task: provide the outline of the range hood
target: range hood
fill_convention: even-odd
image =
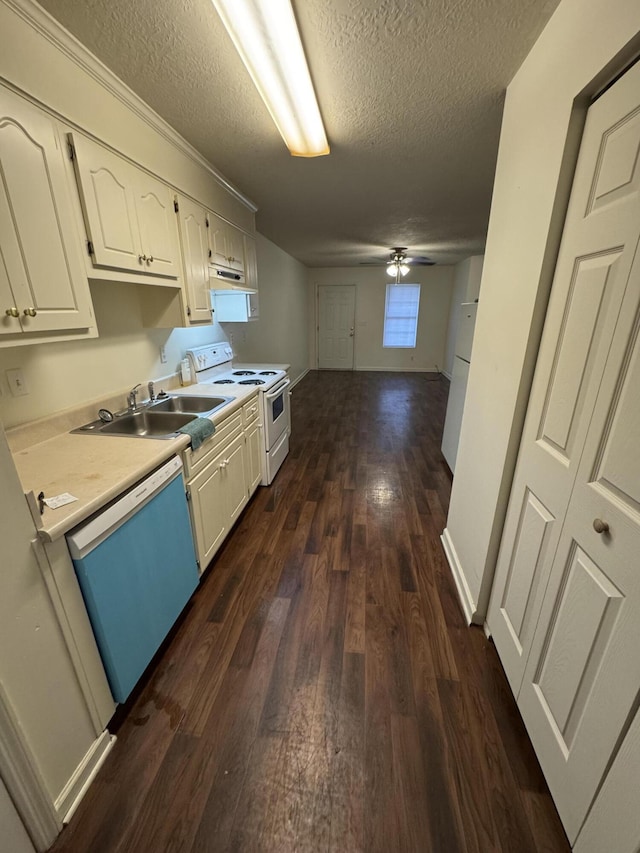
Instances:
[[[244,272],[216,265],[209,265],[210,290],[218,292],[227,292],[254,293],[258,292],[254,288],[248,287],[245,282]]]

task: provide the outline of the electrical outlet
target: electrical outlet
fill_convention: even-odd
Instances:
[[[6,378],[12,395],[15,397],[28,395],[29,391],[21,369],[11,369],[5,371]]]
[[[166,347],[163,345],[159,347],[160,358],[160,362],[163,364],[167,363]]]

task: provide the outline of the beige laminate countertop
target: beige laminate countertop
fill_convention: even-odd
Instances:
[[[32,491],[36,497],[42,490],[47,498],[67,492],[76,497],[77,501],[56,509],[45,507],[39,530],[40,536],[46,541],[56,540],[115,498],[171,457],[189,446],[190,438],[184,435],[170,439],[148,439],[117,436],[71,434],[66,431],[12,454],[25,493]],[[220,393],[220,389],[209,385],[192,385],[170,393],[183,393],[207,396],[233,396],[233,400],[211,416],[211,420],[217,425],[257,393],[255,388]]]

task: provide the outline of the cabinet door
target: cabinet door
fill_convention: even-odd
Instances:
[[[63,144],[53,119],[18,96],[0,88],[0,269],[0,334],[86,329],[93,323],[88,284],[80,252],[80,239],[75,229],[65,165]]]
[[[210,263],[228,268],[241,273],[245,271],[244,250],[244,236],[241,231],[215,214],[210,212],[208,216],[209,228],[209,235]]]
[[[244,436],[241,435],[230,444],[225,453],[224,478],[225,482],[224,486],[226,495],[229,521],[229,527],[233,524],[248,501],[247,483],[245,469]]]
[[[246,442],[247,484],[249,495],[252,495],[260,483],[262,478],[261,460],[262,450],[262,438],[261,429],[259,421],[256,421],[246,429]]]
[[[228,266],[235,271],[243,273],[245,269],[244,244],[244,234],[232,225],[227,225],[226,245],[228,256]]]
[[[248,288],[258,290],[258,277],[256,247],[254,238],[244,235],[245,271],[245,281]],[[249,320],[259,319],[259,296],[257,292],[249,294]]]
[[[204,570],[222,543],[229,526],[226,495],[226,478],[223,474],[225,454],[223,453],[217,457],[189,484],[188,491],[190,496],[192,519],[196,542],[196,549],[201,571]]]
[[[186,290],[189,323],[211,323],[211,307],[209,285],[207,228],[206,223],[206,212],[202,208],[186,198],[179,197],[179,212],[178,217],[184,267],[184,282]]]
[[[211,264],[225,266],[229,266],[228,260],[227,243],[227,223],[220,219],[216,214],[209,212],[207,216],[209,235],[209,259]]]
[[[176,217],[172,190],[164,184],[140,170],[136,170],[135,204],[144,265],[147,271],[154,274],[178,278],[179,273],[179,257],[176,228]]]
[[[88,235],[92,244],[94,263],[98,266],[142,272],[148,269],[142,258],[142,251],[135,206],[135,171],[129,163],[101,146],[77,134],[71,134],[74,151],[74,162]]]

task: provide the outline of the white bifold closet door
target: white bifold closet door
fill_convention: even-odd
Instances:
[[[629,724],[640,689],[640,340],[640,67],[633,67],[589,109],[576,172],[503,535],[488,620],[497,648],[571,843],[575,840],[610,759]]]

